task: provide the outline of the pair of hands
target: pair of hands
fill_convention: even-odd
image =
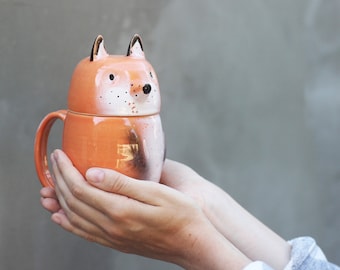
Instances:
[[[200,176],[190,168],[178,162],[166,160],[162,174],[160,184],[148,181],[141,181],[133,179],[112,170],[100,168],[92,168],[87,171],[85,178],[81,175],[62,151],[56,150],[51,156],[55,182],[55,188],[41,188],[41,203],[43,207],[52,213],[52,220],[68,231],[86,239],[127,253],[131,253],[175,263],[187,269],[242,269],[254,259],[261,259],[262,254],[265,258],[266,245],[260,250],[256,243],[257,238],[252,235],[255,231],[263,241],[269,240],[268,244],[272,250],[274,244],[282,244],[282,239],[278,237],[244,210],[224,192],[217,187]],[[254,231],[247,228],[254,225]]]

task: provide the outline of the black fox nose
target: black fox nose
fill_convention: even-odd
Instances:
[[[151,85],[149,84],[145,84],[143,88],[144,95],[145,94],[149,94],[151,91]]]

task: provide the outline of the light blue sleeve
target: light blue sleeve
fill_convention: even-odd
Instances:
[[[284,269],[285,270],[340,270],[340,267],[337,266],[327,261],[327,259],[320,248],[317,245],[314,239],[309,237],[300,237],[287,242],[292,246],[291,253],[291,257],[289,262]],[[273,270],[272,268],[264,263],[265,262],[255,261],[244,268],[243,270]]]
[[[312,270],[316,269],[329,270],[340,270],[340,267],[337,266],[329,262],[326,257],[313,238],[309,237],[300,237],[287,242],[292,246],[291,255],[291,259],[287,266],[286,266],[284,270]]]
[[[260,261],[256,261],[254,262],[253,262],[246,266],[243,270],[274,270],[271,267]]]

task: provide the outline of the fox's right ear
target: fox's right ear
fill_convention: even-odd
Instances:
[[[130,56],[140,58],[145,58],[143,46],[141,38],[138,34],[135,34],[132,38],[129,45],[127,52],[127,56]]]
[[[103,36],[99,35],[98,35],[93,44],[90,57],[90,61],[95,61],[105,57],[109,55],[108,54],[105,48],[104,44],[104,40]]]

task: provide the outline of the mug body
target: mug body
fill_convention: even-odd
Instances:
[[[125,117],[97,116],[75,113],[68,111],[64,122],[63,139],[62,148],[71,160],[76,168],[84,175],[89,167],[98,167],[114,169],[124,174],[137,179],[149,180],[158,182],[160,179],[165,153],[164,135],[162,129],[161,120],[159,115]]]

